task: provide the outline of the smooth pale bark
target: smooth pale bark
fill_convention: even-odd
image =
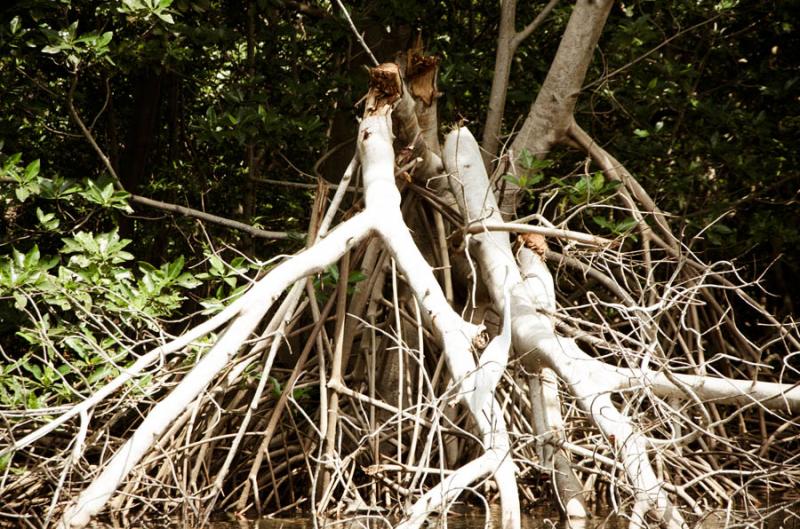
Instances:
[[[457,491],[452,489],[452,483],[472,482],[480,476],[494,472],[500,490],[503,527],[509,529],[520,527],[520,510],[516,486],[515,469],[510,457],[510,444],[499,404],[493,398],[483,406],[470,397],[476,392],[486,391],[480,386],[481,378],[471,353],[473,341],[478,336],[479,328],[463,320],[448,303],[430,267],[420,253],[403,221],[399,206],[401,197],[394,183],[391,126],[388,113],[384,114],[379,111],[377,115],[363,119],[359,133],[359,145],[368,205],[380,195],[384,207],[380,210],[381,222],[376,227],[400,267],[405,273],[407,282],[432,322],[444,346],[445,358],[453,380],[458,384],[459,394],[467,405],[479,429],[486,453],[481,458],[458,470],[446,480],[429,491],[409,509],[406,520],[398,527],[408,529],[419,527],[432,510],[439,508]]]
[[[482,476],[494,471],[500,489],[504,528],[515,529],[520,526],[519,505],[509,442],[499,405],[494,398],[479,408],[471,404],[470,395],[478,389],[479,379],[471,353],[472,344],[481,329],[463,320],[449,305],[429,266],[420,253],[403,221],[400,209],[400,194],[395,185],[391,127],[391,109],[388,105],[375,110],[362,121],[359,133],[359,153],[363,168],[366,210],[342,224],[310,248],[280,264],[257,283],[233,305],[238,309],[233,320],[211,349],[195,366],[179,385],[150,412],[131,437],[114,455],[104,469],[65,512],[59,526],[63,528],[85,526],[93,515],[101,510],[130,471],[153,446],[169,425],[208,385],[231,360],[284,289],[302,277],[321,271],[373,231],[380,234],[408,281],[415,296],[430,318],[440,338],[453,379],[460,382],[460,392],[480,429],[486,454],[452,475],[444,482],[430,491],[411,509],[404,527],[418,527],[432,508],[440,507],[453,494],[452,483],[473,482],[475,472]]]
[[[800,385],[748,380],[742,380],[701,375],[676,374],[671,375],[689,388],[702,402],[742,406],[753,405],[776,411],[782,411],[792,414],[800,414]],[[676,398],[687,399],[687,395],[662,373],[655,371],[636,376],[630,370],[620,370],[621,379],[619,389],[640,387],[643,382],[647,383],[655,395],[664,398]]]
[[[604,376],[613,369],[583,353],[573,341],[555,335],[553,322],[538,309],[554,309],[555,301],[552,277],[542,259],[530,251],[525,268],[525,280],[515,287],[512,302],[512,326],[515,350],[522,355],[523,364],[530,372],[538,372],[544,368],[553,369],[564,382],[594,423],[617,450],[629,481],[635,492],[635,501],[631,523],[631,527],[640,527],[644,521],[643,514],[650,510],[671,528],[679,528],[684,523],[678,512],[672,508],[662,482],[655,476],[646,451],[646,438],[634,429],[629,418],[618,411],[611,401],[609,394],[609,379]],[[449,145],[458,146],[459,163],[456,178],[467,191],[455,194],[459,199],[464,196],[469,218],[490,218],[497,213],[497,206],[488,187],[488,180],[481,164],[476,167],[474,160],[481,160],[477,145],[466,129],[452,132],[445,144],[445,165],[450,169],[452,155]],[[493,240],[478,245],[475,252],[489,290],[495,298],[503,286],[496,274],[499,268],[510,269],[516,263],[509,259],[508,241]],[[618,382],[618,376],[612,376],[611,382]]]
[[[481,159],[478,144],[467,128],[453,130],[446,138],[444,150],[444,163],[448,170],[450,186],[467,223],[496,225],[501,219],[497,204],[489,189],[488,178]],[[521,277],[506,233],[488,230],[473,236],[473,242],[468,249],[474,252],[479,263],[483,281],[487,287],[495,305],[505,313],[512,307],[506,307],[510,297],[506,295],[506,289],[522,287]],[[585,517],[588,513],[582,500],[580,484],[569,466],[559,461],[560,480],[554,480],[557,497],[562,498],[565,513],[574,518]],[[558,427],[561,421],[557,394],[550,387],[547,392],[538,392],[531,397],[539,401],[533,404],[550,417],[534,423],[541,426],[536,435],[544,435],[549,427]],[[551,310],[555,310],[555,295],[551,284],[545,295],[536,299],[541,305]],[[553,467],[552,458],[545,465]],[[553,456],[553,451],[548,451],[549,456]],[[530,292],[532,296],[539,292]]]
[[[531,375],[528,380],[533,416],[532,424],[537,440],[537,452],[542,466],[550,472],[555,495],[559,502],[559,507],[570,520],[588,517],[588,510],[583,497],[583,488],[578,480],[564,451],[560,448],[565,440],[560,402],[554,373],[548,369],[542,369],[540,373]]]
[[[549,227],[530,225],[514,222],[505,222],[486,219],[482,219],[479,224],[472,225],[466,230],[470,233],[479,233],[485,231],[494,231],[520,233],[531,233],[551,237],[562,238],[575,241],[584,244],[599,247],[609,247],[614,245],[615,241],[586,233]]]

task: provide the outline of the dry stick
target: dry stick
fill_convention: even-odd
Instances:
[[[429,431],[423,453],[420,458],[420,464],[429,464],[430,457],[433,451],[434,436],[437,442],[440,465],[438,468],[440,480],[444,480],[445,476],[446,456],[445,445],[442,438],[441,418],[443,417],[443,411],[447,405],[447,399],[443,398],[439,400],[438,405],[431,406],[431,416],[430,420],[432,424]],[[437,402],[435,397],[439,375],[443,372],[444,362],[444,356],[440,356],[438,363],[428,389],[429,393],[429,399],[433,405]],[[409,489],[414,490],[418,481],[423,477],[422,472],[417,472],[413,476],[409,485]]]
[[[329,384],[342,384],[342,351],[344,336],[350,269],[350,254],[346,253],[342,259],[342,264],[339,277],[339,285],[337,293],[337,302],[336,325],[334,333],[335,344],[332,363],[330,380]],[[324,436],[325,450],[322,460],[323,464],[333,464],[336,447],[336,435],[339,419],[339,394],[334,391],[330,394],[328,406],[326,430],[321,431]],[[326,510],[328,502],[336,485],[330,482],[330,473],[326,470],[324,474],[322,488],[325,492],[317,508],[317,515],[321,514]]]
[[[317,459],[323,462],[322,458],[327,446],[325,442],[325,438],[328,427],[329,396],[327,374],[327,360],[321,336],[317,335],[318,380],[320,396],[319,413],[319,432],[320,442],[318,446]],[[321,513],[317,504],[317,499],[324,499],[328,487],[330,475],[326,465],[318,463],[311,474],[311,507],[317,519]],[[312,301],[312,316],[317,322],[319,318],[318,302],[312,284],[308,281],[307,294]],[[322,482],[320,485],[320,472],[322,472]],[[318,522],[314,522],[315,528]]]
[[[596,268],[588,265],[572,257],[548,249],[545,254],[546,260],[569,266],[581,272],[585,276],[589,276],[597,280],[611,292],[627,305],[632,307],[637,305],[635,301],[613,278],[608,276]]]
[[[293,239],[305,235],[301,232],[291,232],[266,230],[228,218],[215,215],[199,210],[171,203],[156,200],[139,195],[133,194],[128,194],[128,197],[131,202],[173,213],[205,221],[222,226],[244,232],[253,237],[266,239],[279,240]],[[319,186],[315,184],[295,184],[306,188],[315,189]],[[292,183],[284,183],[287,185],[292,185]]]
[[[481,233],[485,231],[513,232],[516,233],[530,233],[573,240],[585,244],[603,248],[614,246],[618,243],[609,239],[585,233],[568,230],[509,222],[501,222],[481,220],[479,221],[474,221],[467,227],[466,232],[474,234]]]
[[[406,465],[415,465],[415,457],[419,434],[420,434],[423,392],[423,379],[426,375],[424,361],[424,340],[423,325],[419,305],[415,298],[414,303],[418,334],[417,338],[418,346],[418,355],[417,360],[418,366],[417,375],[418,379],[417,384],[417,407],[411,443],[408,452]]]
[[[205,395],[197,398],[193,407],[184,411],[183,415],[177,419],[164,435],[164,439],[170,439],[183,425],[189,415],[188,423],[184,429],[183,434],[187,450],[191,444],[191,438],[195,423],[204,401],[212,401],[235,383],[246,368],[255,359],[255,355],[251,353],[235,365],[228,373],[223,384],[219,385]],[[202,440],[198,442],[201,446],[195,459],[195,463],[190,474],[186,472],[191,478],[191,486],[196,488],[197,479],[201,466],[205,463],[208,469],[213,466],[212,462],[205,460],[205,453],[213,454],[220,436],[216,435],[214,429],[228,421],[222,416],[223,412],[221,407],[215,405],[213,419],[209,420],[205,416],[207,427]],[[285,301],[273,317],[270,323],[262,334],[262,340],[274,332],[278,321],[282,319],[284,315],[283,311],[286,307]],[[229,406],[235,408],[245,395],[244,390],[238,390]],[[258,343],[256,347],[262,346],[267,340]],[[117,498],[122,499],[125,495],[118,495]],[[185,457],[185,462],[188,463],[189,457]],[[142,464],[142,468],[146,468],[146,464]],[[211,495],[213,502],[213,487]],[[111,500],[112,506],[115,500]]]
[[[257,479],[263,458],[268,452],[268,448],[276,429],[279,420],[285,407],[290,393],[304,366],[309,354],[315,343],[316,338],[321,330],[328,315],[333,307],[336,298],[332,296],[328,301],[323,309],[317,322],[300,354],[290,377],[285,385],[278,402],[273,409],[269,422],[266,427],[262,441],[255,455],[247,481],[236,504],[237,512],[243,512],[246,506],[251,484],[257,487]],[[258,506],[257,488],[254,488],[255,499]]]
[[[317,458],[321,459],[326,446],[324,441],[328,427],[328,405],[329,397],[327,375],[327,358],[333,358],[333,351],[327,334],[327,330],[324,325],[316,337],[317,357],[319,366],[318,375],[320,395],[319,418],[319,428],[316,433],[320,436]],[[312,479],[313,491],[311,508],[317,513],[318,508],[316,504],[317,499],[326,491],[328,482],[324,481],[328,476],[327,471],[331,466],[319,463],[315,468]],[[311,301],[312,317],[316,320],[321,319],[316,292],[310,278],[306,284],[307,295]],[[323,472],[323,485],[319,485],[319,472]],[[337,291],[332,294],[332,299],[340,287],[341,289],[341,284],[337,284]],[[337,314],[342,310],[337,308]]]
[[[124,191],[122,184],[109,159],[97,143],[91,132],[86,126],[80,117],[74,105],[74,96],[78,82],[78,72],[76,71],[73,76],[73,79],[67,97],[67,105],[70,114],[75,121],[84,136],[98,155],[101,160],[112,177],[115,186],[119,191]]]
[[[337,212],[347,190],[350,182],[358,167],[358,160],[357,155],[354,155],[347,167],[338,186],[330,205],[326,213],[321,222],[318,234],[320,238],[325,236]]]
[[[298,237],[303,235],[302,233],[294,234],[282,231],[273,231],[265,230],[237,221],[211,214],[191,208],[155,200],[134,194],[130,196],[130,200],[135,203],[202,220],[226,227],[242,231],[253,237],[278,240],[283,240]]]
[[[443,218],[441,212],[437,210],[433,210],[433,214],[436,230],[436,240],[439,253],[445,293],[446,299],[452,304],[454,299],[454,295],[451,264],[447,245],[445,228]]]
[[[400,313],[400,299],[398,295],[396,262],[393,258],[391,261],[392,279],[392,291],[395,321],[395,335],[394,339],[397,344],[398,378],[397,408],[404,411],[405,368],[404,363],[405,347],[402,330],[403,330]],[[402,414],[397,414],[397,450],[396,461],[402,461],[402,443],[403,419]]]
[[[340,0],[335,0],[337,4],[343,12],[349,24],[351,29],[355,35],[357,39],[365,51],[372,61],[374,66],[378,66],[379,63],[355,26],[351,18],[349,13],[345,7]]]
[[[368,386],[368,395],[371,400],[375,400],[376,392],[376,340],[374,316],[370,315],[369,336],[369,348],[367,354]],[[374,464],[380,464],[380,434],[377,430],[376,417],[376,411],[374,407],[369,407],[369,430],[372,441],[370,446],[371,450],[372,460]],[[375,483],[370,483],[370,505],[376,505],[380,495],[380,491]]]
[[[297,282],[292,288],[281,308],[283,312],[279,319],[279,323],[276,329],[269,334],[275,333],[266,359],[260,375],[260,379],[244,417],[240,425],[236,436],[227,451],[225,460],[214,481],[210,500],[204,505],[205,513],[203,524],[207,523],[219,493],[222,489],[224,480],[252,417],[253,412],[257,409],[261,396],[266,386],[273,363],[279,349],[283,342],[295,309],[299,301],[303,286],[302,282]],[[264,348],[261,341],[255,348]]]
[[[317,189],[317,184],[289,181],[279,180],[275,179],[255,178],[254,181],[258,183],[265,184],[282,186],[300,189]],[[363,192],[363,187],[357,187],[344,186],[345,188],[344,193],[359,193]],[[329,183],[330,188],[337,190],[341,187],[343,187],[341,183],[337,184]]]

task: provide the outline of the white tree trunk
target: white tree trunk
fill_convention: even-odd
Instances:
[[[418,301],[428,314],[441,340],[453,380],[460,382],[462,397],[468,405],[475,400],[468,397],[477,389],[491,394],[493,388],[480,388],[476,365],[472,358],[471,349],[480,328],[463,320],[448,303],[428,264],[421,255],[404,223],[400,210],[400,195],[395,185],[391,127],[391,108],[387,105],[363,120],[359,131],[359,149],[365,186],[366,210],[342,224],[310,248],[280,264],[251,288],[236,304],[239,311],[215,344],[173,391],[150,412],[131,437],[115,454],[103,470],[65,512],[59,526],[64,528],[85,526],[93,515],[101,510],[130,471],[153,446],[172,421],[197,397],[230,361],[274,302],[288,286],[301,278],[321,271],[373,231],[378,232],[396,259]],[[439,508],[452,496],[478,477],[494,472],[501,492],[504,529],[520,528],[520,514],[513,463],[510,458],[510,445],[499,405],[492,397],[483,407],[470,406],[470,410],[481,432],[486,454],[457,471],[427,494],[410,509],[409,516],[403,527],[418,527],[431,509]]]

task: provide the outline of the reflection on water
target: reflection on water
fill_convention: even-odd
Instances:
[[[575,523],[568,525],[560,521],[558,510],[543,507],[523,512],[522,529],[622,529],[627,526],[627,522],[619,517],[597,516],[590,521]],[[471,509],[466,512],[450,512],[444,521],[438,521],[436,516],[429,517],[426,528],[457,529],[492,529],[499,528],[499,508],[493,507],[488,511],[476,509]],[[264,518],[257,520],[235,523],[214,523],[209,529],[315,529],[315,525],[310,518],[276,519]],[[316,527],[320,529],[391,529],[400,520],[377,516],[364,516],[359,518],[354,516],[341,520],[319,520]]]
[[[210,524],[209,529],[315,529],[391,529],[397,521],[379,516],[350,517],[345,520],[321,520],[315,525],[310,518],[263,519],[237,522],[217,522]],[[772,509],[773,513],[768,520],[759,515],[743,521],[740,517],[734,520],[727,518],[724,513],[714,513],[702,520],[697,520],[689,524],[690,527],[700,529],[746,528],[773,529],[800,529],[800,507],[796,502],[790,510]],[[558,510],[540,507],[523,513],[522,529],[623,529],[628,527],[628,518],[611,514],[597,514],[589,520],[567,523],[560,520]],[[445,522],[437,522],[436,517],[431,517],[426,527],[446,529],[494,529],[499,527],[499,510],[493,507],[490,512],[474,510],[464,513],[450,513]],[[184,526],[175,525],[175,529],[189,529]]]
[[[391,529],[400,520],[377,516],[354,516],[341,520],[319,520],[316,525],[311,518],[300,515],[294,517],[231,521],[224,522],[218,521],[205,525],[202,529]],[[769,514],[745,516],[739,512],[738,517],[728,518],[725,512],[712,513],[702,520],[691,520],[687,529],[800,529],[800,500],[773,505],[765,509]],[[626,517],[607,513],[596,513],[591,519],[584,521],[574,521],[569,524],[560,520],[558,509],[542,506],[524,511],[522,519],[522,529],[627,529],[629,522]],[[450,512],[444,522],[431,515],[425,529],[499,529],[499,508],[493,507],[487,512],[472,507],[464,512]],[[90,525],[91,529],[198,529],[198,526],[176,520],[168,521],[160,520],[147,523],[140,522],[113,526],[95,522]],[[649,526],[655,529],[660,526],[654,523]]]

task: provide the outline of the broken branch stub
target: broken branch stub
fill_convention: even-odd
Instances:
[[[369,81],[370,87],[366,97],[366,104],[365,115],[367,116],[376,114],[378,110],[386,106],[392,106],[403,94],[403,88],[398,66],[394,63],[383,63],[376,67],[369,69]]]
[[[439,59],[434,56],[425,56],[422,51],[422,47],[410,49],[407,56],[406,75],[411,93],[416,98],[420,99],[426,106],[430,106],[438,95],[436,80]]]

